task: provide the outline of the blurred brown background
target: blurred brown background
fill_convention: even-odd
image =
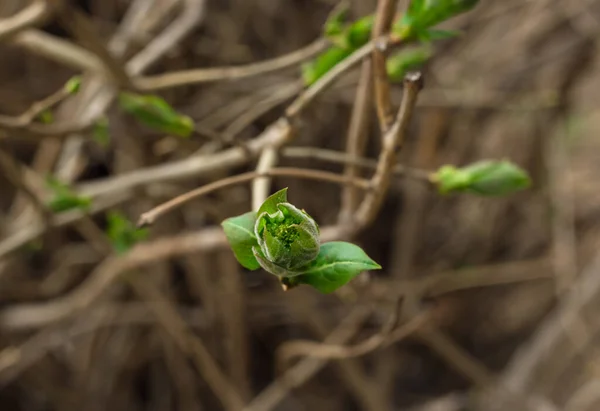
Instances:
[[[284,292],[274,278],[261,270],[250,273],[239,266],[223,243],[218,222],[251,208],[250,184],[235,185],[189,203],[152,226],[149,238],[132,255],[116,258],[105,247],[102,230],[106,225],[105,209],[121,211],[133,221],[143,212],[189,189],[257,167],[255,158],[206,170],[199,164],[233,147],[218,138],[232,136],[237,144],[249,142],[279,118],[299,89],[299,64],[263,75],[159,90],[158,94],[196,121],[200,133],[187,140],[147,130],[112,106],[112,86],[92,71],[85,71],[82,92],[63,101],[54,111],[56,125],[86,120],[104,112],[108,115],[110,142],[104,147],[83,131],[63,138],[20,139],[0,123],[0,146],[15,162],[3,162],[0,185],[0,411],[273,410],[441,410],[550,410],[591,411],[600,409],[600,370],[597,366],[600,296],[600,264],[598,260],[600,196],[596,180],[600,172],[600,72],[599,68],[600,2],[595,0],[484,0],[473,10],[442,25],[465,32],[460,38],[436,42],[435,57],[423,69],[425,81],[400,163],[432,170],[444,164],[465,164],[483,158],[508,158],[528,170],[534,183],[531,189],[502,199],[466,195],[442,197],[419,182],[397,177],[375,222],[354,239],[384,270],[364,274],[335,294],[323,295],[305,286]],[[321,35],[322,26],[336,0],[85,0],[71,3],[87,15],[87,26],[130,72],[154,74],[185,69],[243,65],[275,58],[307,46]],[[58,19],[48,15],[29,28],[10,33],[9,19],[31,3],[23,0],[0,0],[0,115],[17,116],[61,87],[71,76],[82,72],[79,62],[55,56],[64,44],[95,51]],[[344,150],[359,70],[351,70],[301,114],[292,146]],[[48,195],[38,177],[51,173],[94,196],[98,210],[91,219],[65,218],[47,227],[15,180],[11,165],[31,182],[34,195]],[[334,225],[340,208],[341,188],[325,182],[275,177],[272,190],[288,186],[291,202],[307,210],[322,225]],[[428,312],[429,324],[392,343],[383,332],[399,297],[402,310],[399,326],[410,324],[415,313]],[[299,339],[363,347],[373,345],[362,353],[326,349],[314,343],[284,364],[278,360]],[[278,164],[342,172],[343,166],[318,160],[283,157]],[[375,112],[371,113],[365,157],[376,158],[381,147]],[[352,0],[352,17],[374,13],[376,0]],[[392,86],[394,106],[400,103],[401,85]]]

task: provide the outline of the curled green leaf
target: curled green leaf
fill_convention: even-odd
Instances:
[[[124,92],[119,95],[119,100],[120,106],[123,110],[132,115],[139,121],[149,127],[159,131],[183,137],[189,137],[192,133],[194,129],[194,121],[189,117],[181,114],[176,111],[163,99],[157,96],[151,95],[142,95]]]
[[[500,196],[507,195],[528,188],[531,184],[530,178],[526,171],[507,160],[499,161],[486,160],[477,162],[465,167],[459,168],[448,165],[441,167],[430,179],[436,184],[440,193],[445,194],[453,192],[468,192],[484,196]]]
[[[313,218],[303,211],[288,203],[276,203],[276,212],[260,211],[255,226],[255,233],[259,247],[266,259],[280,267],[292,271],[296,268],[303,265],[312,260],[319,254],[319,229]]]
[[[254,231],[254,227],[256,220],[256,212],[249,212],[244,214],[224,220],[221,224],[230,245],[238,262],[244,267],[250,270],[257,270],[260,266],[254,255],[252,248],[258,244]]]

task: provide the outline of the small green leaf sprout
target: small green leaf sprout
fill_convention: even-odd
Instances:
[[[257,212],[251,212],[224,220],[222,226],[228,241],[238,262],[247,269],[255,270],[261,267],[266,271],[278,277],[285,289],[303,284],[307,284],[324,293],[330,293],[345,285],[363,271],[380,269],[382,267],[374,261],[359,247],[353,244],[344,242],[331,242],[320,244],[318,225],[309,214],[288,202],[287,197],[287,187],[275,193],[265,200]]]

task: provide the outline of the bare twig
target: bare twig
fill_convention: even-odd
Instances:
[[[392,168],[395,163],[397,149],[401,146],[406,135],[418,94],[422,86],[422,78],[420,73],[409,73],[406,77],[404,83],[404,93],[402,103],[395,121],[391,128],[387,131],[384,137],[382,150],[378,162],[378,167],[372,180],[372,184],[375,189],[367,194],[356,213],[356,220],[359,226],[363,227],[369,224],[374,218],[379,210],[389,186]]]
[[[370,110],[372,99],[372,60],[367,60],[363,61],[361,71],[353,105],[348,132],[346,138],[346,151],[349,157],[362,157],[368,137],[367,131],[371,114]],[[343,188],[341,208],[339,213],[338,220],[341,223],[350,219],[355,211],[359,203],[359,194],[357,189],[351,186],[347,186]],[[355,177],[359,175],[356,164],[348,163],[344,170],[344,175],[351,177]]]
[[[201,340],[190,334],[187,325],[173,306],[161,293],[156,287],[134,274],[129,279],[138,293],[146,300],[149,306],[165,329],[169,333],[180,349],[191,357],[199,372],[228,411],[238,411],[243,408],[244,403],[240,395],[219,367]]]
[[[257,177],[268,176],[286,176],[324,181],[340,184],[354,184],[364,189],[368,189],[368,181],[359,179],[348,179],[344,176],[333,173],[322,171],[306,169],[290,168],[274,168],[263,173],[255,172],[249,172],[225,178],[203,186],[188,192],[156,207],[153,209],[141,215],[138,221],[138,226],[144,226],[153,224],[157,218],[191,200],[205,195],[218,189],[252,180]]]
[[[380,46],[375,47],[372,54],[374,87],[376,107],[380,125],[381,132],[386,132],[390,126],[392,121],[392,110],[390,98],[390,87],[386,67],[385,42]],[[397,0],[379,0],[378,3],[375,20],[372,33],[372,38],[378,38],[388,32],[391,26],[395,13],[397,5]]]
[[[287,395],[290,390],[302,385],[320,370],[327,363],[327,359],[306,358],[296,365],[287,371],[279,378],[273,382],[252,400],[242,411],[269,411],[275,408]],[[329,344],[341,344],[348,340],[356,333],[362,322],[366,319],[370,312],[370,310],[363,308],[355,308],[331,333],[324,341]]]
[[[358,157],[334,150],[324,149],[316,147],[295,147],[285,147],[281,149],[281,155],[290,158],[300,158],[315,159],[334,163],[347,164],[351,164],[355,166],[371,169],[377,169],[377,160]],[[394,175],[430,182],[430,177],[431,172],[423,169],[408,167],[401,164],[397,164],[392,168]]]
[[[10,18],[0,19],[0,41],[1,41],[14,34],[20,31],[36,25],[42,22],[47,16],[49,11],[48,2],[44,0],[37,0]]]
[[[11,38],[11,44],[25,48],[35,53],[65,65],[76,70],[86,71],[90,71],[104,75],[109,75],[101,59],[95,54],[71,42],[56,37],[38,30],[30,29],[19,33]]]
[[[40,223],[30,222],[30,224],[20,229],[10,236],[0,242],[0,258],[4,257],[10,253],[15,251],[24,245],[42,235],[46,231],[46,226]],[[89,213],[94,214],[115,206],[130,198],[130,195],[119,193],[121,194],[106,198],[100,199],[94,203]],[[85,213],[78,211],[70,211],[53,218],[51,227],[63,227],[75,223],[85,216]]]
[[[122,64],[114,58],[98,35],[94,30],[94,23],[76,8],[72,6],[70,7],[64,7],[57,13],[60,20],[71,32],[76,37],[90,49],[102,62],[107,71],[111,74],[112,79],[121,87],[126,88],[132,88],[132,83]]]
[[[329,42],[325,39],[320,38],[305,47],[279,57],[261,62],[244,65],[237,67],[221,67],[205,69],[196,69],[167,73],[154,76],[140,77],[135,79],[136,87],[145,91],[154,91],[162,89],[209,82],[238,80],[254,76],[262,75],[294,66],[310,58],[324,50],[328,46]]]
[[[258,177],[253,180],[252,185],[252,210],[257,211],[265,200],[268,197],[271,183],[271,179],[268,177]],[[262,153],[259,159],[256,169],[256,173],[260,175],[267,173],[276,165],[278,158],[277,148],[273,147],[267,147]]]
[[[286,364],[295,357],[301,356],[317,358],[336,359],[341,359],[362,356],[395,343],[403,339],[416,331],[424,325],[430,318],[426,312],[413,317],[401,326],[393,330],[388,331],[384,330],[355,345],[338,345],[318,343],[311,341],[297,340],[286,343],[279,348],[278,353],[278,361],[282,364]]]

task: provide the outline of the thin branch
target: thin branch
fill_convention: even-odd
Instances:
[[[370,54],[374,50],[375,45],[389,47],[397,44],[397,40],[392,39],[388,36],[384,36],[372,40],[360,48],[355,51],[350,55],[331,69],[303,93],[286,109],[286,117],[295,117],[322,92],[332,85],[339,76],[357,64]]]
[[[48,2],[44,0],[37,0],[11,17],[4,19],[0,19],[0,41],[1,41],[14,34],[20,31],[36,25],[42,22],[47,16],[49,11]]]
[[[375,47],[372,54],[374,86],[376,107],[381,131],[386,133],[392,122],[392,109],[390,95],[390,86],[386,66],[386,50],[385,43],[381,43],[381,47]],[[373,27],[372,38],[378,38],[390,31],[397,6],[397,0],[379,0],[377,8],[375,21]]]
[[[3,170],[6,177],[16,188],[24,193],[29,199],[34,208],[36,209],[44,221],[45,226],[51,224],[53,217],[51,212],[41,200],[36,193],[25,181],[20,165],[7,153],[0,147],[0,168]]]
[[[279,378],[273,382],[253,399],[242,411],[269,411],[275,408],[287,395],[290,390],[300,386],[306,382],[327,364],[327,359],[306,358],[287,371]],[[368,309],[357,307],[337,326],[324,341],[329,344],[342,344],[351,338],[358,330],[360,326],[370,313]]]
[[[368,127],[371,116],[370,107],[371,109],[373,83],[372,78],[372,60],[365,59],[362,64],[361,71],[353,105],[348,132],[346,138],[346,151],[350,157],[360,157],[363,155],[368,137]],[[359,203],[360,199],[358,191],[355,187],[349,186],[345,186],[342,195],[342,200],[338,220],[341,223],[349,220],[355,211]],[[359,176],[356,164],[348,163],[344,171],[344,175],[351,177],[355,177]]]
[[[313,57],[327,48],[329,43],[326,39],[320,38],[309,45],[285,55],[264,61],[245,65],[229,67],[221,67],[202,69],[194,69],[168,73],[152,76],[140,77],[135,79],[136,87],[144,91],[154,91],[169,88],[210,82],[239,80],[254,76],[263,75],[297,65]]]
[[[376,169],[378,164],[377,160],[354,156],[343,152],[315,147],[302,147],[295,146],[291,147],[285,147],[281,149],[281,155],[285,157],[292,158],[316,159],[328,162],[343,164],[350,164],[358,167],[362,167],[370,169]],[[401,164],[396,164],[392,169],[394,175],[407,177],[428,182],[430,182],[430,175],[432,172],[427,170],[405,166]]]
[[[402,145],[410,122],[418,94],[422,87],[422,77],[420,73],[410,73],[405,77],[403,99],[396,119],[393,125],[386,133],[384,137],[382,150],[378,162],[378,167],[372,179],[372,185],[375,189],[367,193],[367,194],[356,213],[356,220],[359,227],[364,227],[370,223],[375,217],[380,208],[390,183],[390,179],[392,172],[392,168],[395,163],[397,149]]]
[[[252,210],[257,211],[268,196],[269,194],[271,183],[271,178],[264,176],[266,177],[259,177],[254,179],[252,183]],[[262,175],[269,172],[277,164],[278,158],[277,147],[267,147],[262,152],[255,170],[257,174]]]
[[[73,5],[69,7],[62,7],[58,14],[59,19],[65,27],[102,61],[103,65],[110,74],[112,79],[120,86],[128,89],[132,89],[132,83],[121,62],[117,61],[111,54],[94,29],[94,23],[85,15],[77,10]]]
[[[24,245],[42,235],[45,231],[47,227],[40,223],[30,222],[29,224],[19,229],[12,235],[0,241],[0,259],[17,250]],[[113,196],[100,199],[94,202],[92,208],[88,213],[92,215],[100,212],[120,204],[132,196],[123,192]],[[78,211],[71,211],[54,217],[50,227],[63,227],[75,223],[85,216],[85,213]]]
[[[433,325],[429,324],[428,326],[420,328],[416,333],[416,337],[425,343],[457,371],[474,383],[480,388],[487,387],[495,378],[494,374],[485,367],[482,363],[472,356],[458,345],[445,334]]]
[[[292,168],[275,168],[262,173],[256,172],[249,172],[225,178],[203,186],[185,193],[142,214],[138,221],[138,226],[145,226],[153,224],[158,218],[191,200],[208,194],[216,190],[236,184],[242,183],[264,176],[284,176],[317,180],[331,182],[339,184],[353,184],[364,189],[368,189],[369,185],[366,180],[358,179],[349,179],[344,176],[334,173],[316,170]]]
[[[278,351],[278,362],[282,364],[286,364],[295,357],[302,356],[306,357],[332,359],[341,359],[362,356],[395,343],[407,337],[419,329],[430,320],[430,316],[426,311],[412,318],[400,327],[388,331],[384,330],[355,345],[342,345],[326,344],[309,341],[299,340],[288,342],[281,346]]]
[[[147,301],[148,306],[181,350],[190,356],[199,372],[227,411],[240,411],[244,406],[244,401],[231,382],[221,370],[202,341],[189,332],[188,326],[173,306],[152,283],[134,273],[129,277],[129,281],[137,292]]]
[[[19,33],[11,38],[11,44],[25,48],[32,52],[53,60],[73,69],[83,71],[91,71],[105,75],[109,75],[101,59],[94,53],[71,42],[56,37],[38,30],[30,29]]]

